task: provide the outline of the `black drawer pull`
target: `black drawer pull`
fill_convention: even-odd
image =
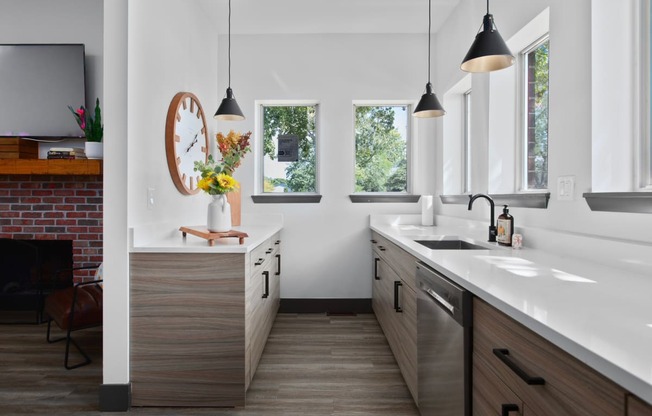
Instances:
[[[495,355],[528,385],[544,385],[545,381],[543,378],[529,375],[522,369],[515,364],[509,357],[509,350],[496,348],[492,350]]]
[[[518,405],[514,404],[502,404],[502,409],[501,416],[509,416],[509,413],[513,412],[517,412],[520,410],[519,409]]]
[[[264,292],[262,296],[262,298],[268,298],[269,294],[269,271],[265,271],[262,273],[264,277]]]
[[[273,248],[270,248],[264,253],[269,254],[273,252]]]
[[[264,260],[263,258],[259,258],[257,262],[255,262],[255,264],[256,266],[261,265],[263,264]]]
[[[380,260],[380,259],[376,257],[374,260],[374,276],[375,280],[380,280],[380,278],[378,275],[378,263]]]
[[[383,246],[378,246],[379,250],[382,251],[386,251],[386,248]]]
[[[373,244],[377,244],[377,241],[372,239],[370,240]]]
[[[402,281],[395,281],[394,284],[394,308],[397,313],[402,313],[403,311],[399,304],[399,289],[402,285]]]
[[[280,254],[276,254],[277,262],[277,272],[274,274],[277,275],[277,276],[281,274],[281,256]]]
[[[279,245],[281,241],[280,240],[276,240],[274,244],[277,245]]]

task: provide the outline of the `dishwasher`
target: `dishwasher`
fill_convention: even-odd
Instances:
[[[472,317],[472,294],[449,280],[445,276],[422,263],[417,262],[417,307],[418,387],[419,409],[421,416],[471,416],[471,351]]]

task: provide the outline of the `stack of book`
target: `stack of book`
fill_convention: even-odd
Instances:
[[[54,147],[48,150],[47,159],[87,159],[85,152],[83,148],[63,147]]]

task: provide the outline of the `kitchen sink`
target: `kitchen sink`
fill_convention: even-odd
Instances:
[[[415,242],[420,244],[430,249],[437,250],[486,250],[490,249],[490,248],[467,242],[463,240],[455,240],[452,239],[448,240],[414,240]]]

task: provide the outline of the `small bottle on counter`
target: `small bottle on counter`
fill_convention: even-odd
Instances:
[[[497,231],[496,240],[500,245],[511,246],[512,244],[512,237],[514,229],[513,222],[513,216],[509,214],[508,205],[504,205],[503,212],[497,219]]]

